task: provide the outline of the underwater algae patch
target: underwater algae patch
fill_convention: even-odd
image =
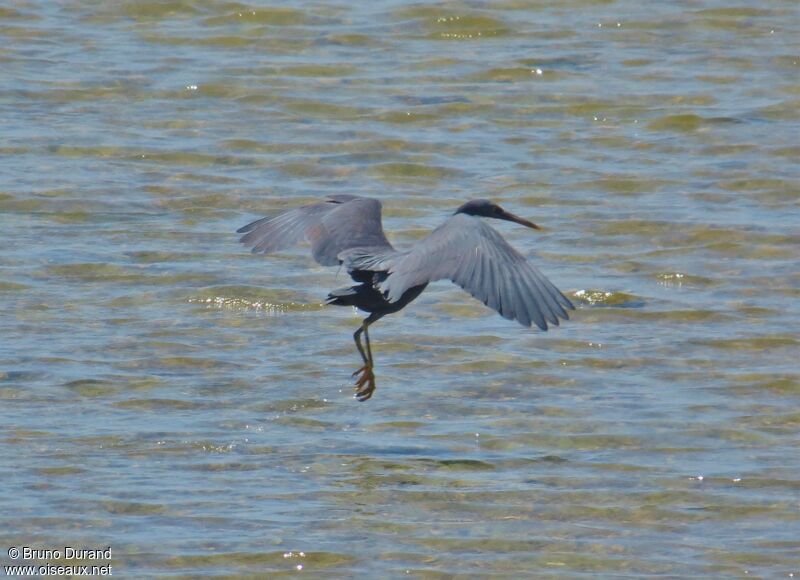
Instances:
[[[188,302],[216,308],[239,309],[263,311],[274,314],[295,311],[315,311],[325,308],[325,303],[297,302],[297,291],[277,288],[265,288],[250,286],[214,286],[202,289],[188,298]]]
[[[490,37],[502,37],[513,33],[511,26],[503,19],[476,11],[432,4],[423,4],[401,9],[394,14],[396,20],[415,21],[425,37],[430,40],[474,40]]]

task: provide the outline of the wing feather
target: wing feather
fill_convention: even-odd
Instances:
[[[257,220],[237,230],[242,235],[240,242],[252,248],[253,253],[270,253],[291,247],[305,240],[311,243],[312,255],[317,262],[323,265],[336,265],[340,263],[339,254],[355,247],[369,247],[373,252],[378,250],[389,251],[393,250],[383,231],[381,220],[381,205],[378,200],[350,195],[331,195],[323,201],[298,207],[277,215]]]
[[[523,275],[526,279],[526,282],[536,288],[546,303],[546,308],[542,308],[542,314],[547,320],[550,323],[557,326],[559,325],[559,316],[568,320],[568,315],[557,301],[553,297],[550,291],[542,282],[539,278],[544,278],[537,272],[524,272]]]
[[[569,300],[540,272],[504,240],[498,232],[479,218],[457,213],[408,252],[389,252],[378,258],[367,256],[358,257],[351,254],[345,262],[348,268],[379,269],[389,272],[387,277],[379,286],[390,302],[396,302],[409,288],[441,279],[450,279],[476,298],[505,317],[517,321],[526,326],[534,324],[545,331],[550,324],[558,325],[559,318],[568,319],[566,309],[574,308]]]

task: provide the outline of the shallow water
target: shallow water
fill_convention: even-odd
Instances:
[[[15,3],[0,8],[0,154],[0,301],[0,470],[0,561],[10,546],[112,548],[113,573],[122,577],[309,574],[320,577],[716,576],[783,577],[800,573],[800,432],[798,224],[800,57],[800,16],[795,2],[650,3],[589,1],[461,3],[284,3],[280,6],[210,0]],[[379,390],[367,404],[353,401],[350,374],[360,363],[350,337],[360,320],[353,310],[321,306],[328,289],[346,284],[345,275],[312,263],[305,248],[267,258],[249,255],[232,232],[255,217],[344,191],[381,198],[390,239],[402,248],[422,237],[467,198],[488,197],[545,227],[541,235],[506,223],[496,226],[579,306],[571,321],[547,333],[527,330],[494,314],[448,283],[433,284],[412,306],[372,327]]]

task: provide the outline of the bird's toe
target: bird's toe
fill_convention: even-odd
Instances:
[[[372,395],[376,388],[374,374],[371,367],[366,365],[354,373],[354,376],[358,374],[362,375],[356,380],[355,387],[356,391],[354,395],[356,399],[362,402],[368,400]]]

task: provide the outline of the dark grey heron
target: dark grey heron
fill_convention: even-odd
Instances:
[[[484,217],[510,221],[538,230],[538,225],[513,214],[486,199],[472,200],[462,205],[441,225],[408,251],[398,251],[386,240],[381,221],[381,204],[378,200],[350,195],[330,195],[323,201],[298,207],[275,216],[257,220],[239,229],[242,243],[252,248],[252,252],[266,254],[286,248],[304,240],[310,242],[313,257],[319,264],[327,266],[343,265],[357,285],[334,290],[327,297],[327,304],[356,307],[370,313],[353,335],[364,365],[356,371],[355,397],[362,402],[368,400],[376,389],[368,327],[385,315],[399,311],[420,295],[430,282],[448,278],[504,317],[528,327],[534,322],[541,330],[547,330],[548,324],[559,325],[559,318],[568,319],[567,310],[575,307],[550,281],[504,240],[498,232],[479,218]],[[366,345],[360,341],[363,333]]]

